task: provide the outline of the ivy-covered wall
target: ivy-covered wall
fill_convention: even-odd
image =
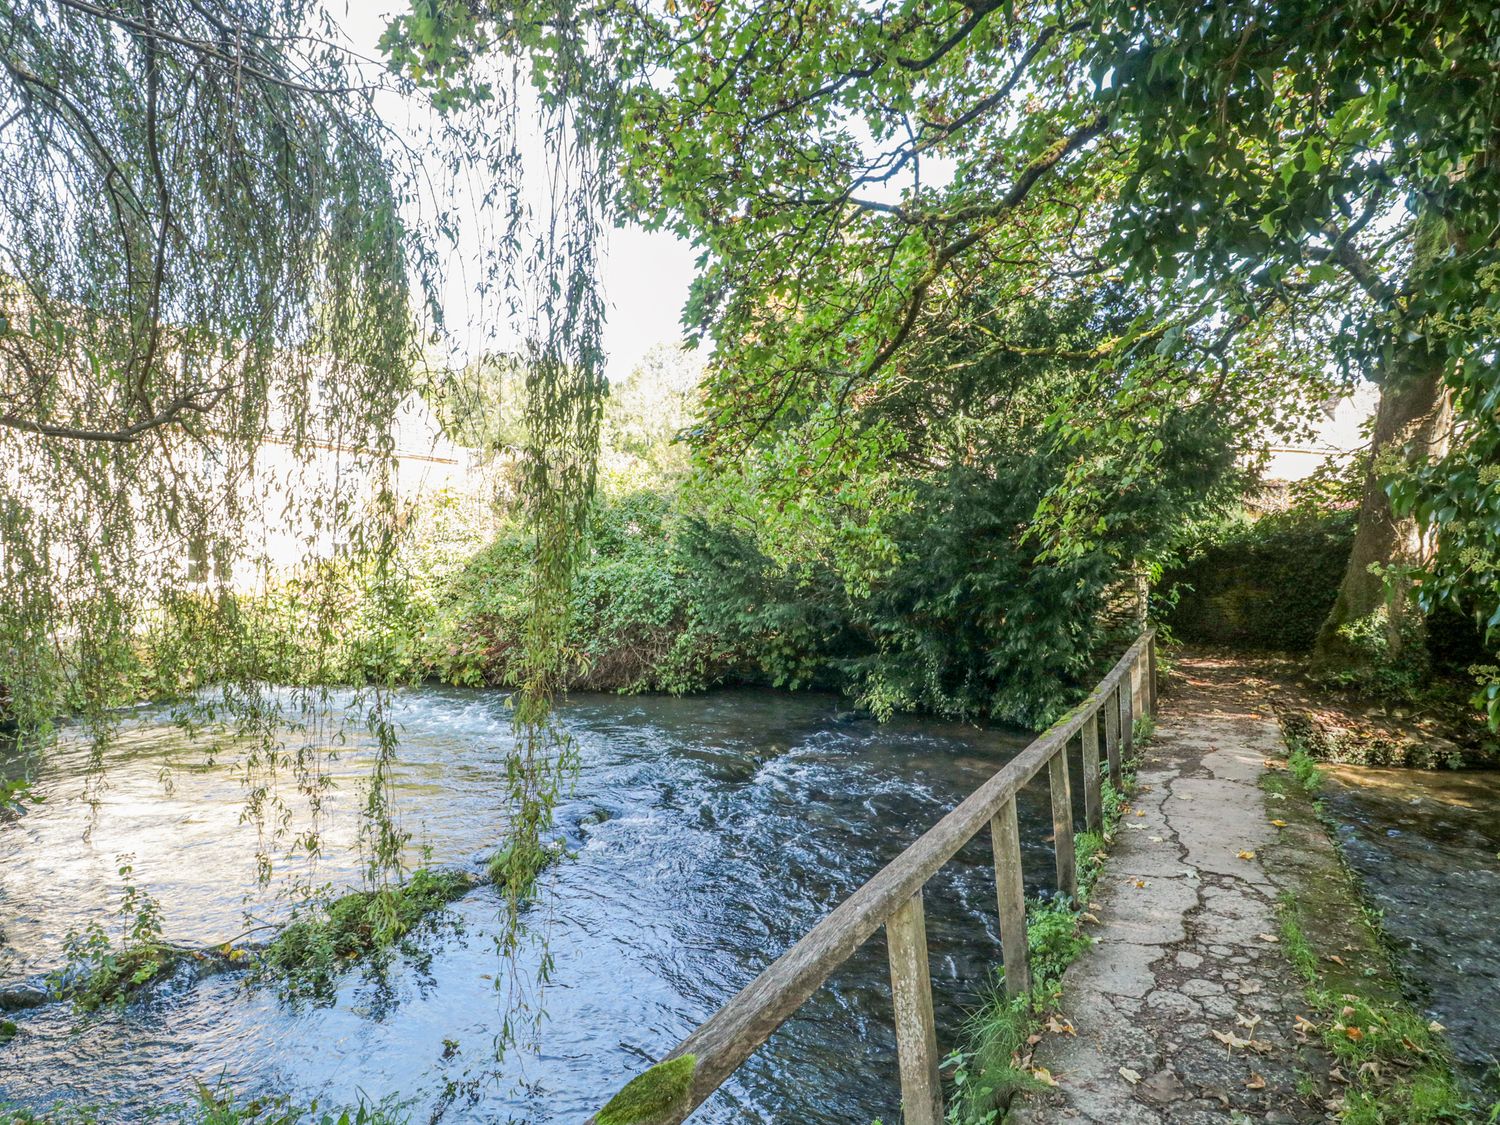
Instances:
[[[1158,611],[1178,637],[1190,642],[1282,651],[1310,650],[1337,593],[1354,535],[1354,511],[1316,512],[1293,510],[1225,524],[1183,566],[1162,575]]]

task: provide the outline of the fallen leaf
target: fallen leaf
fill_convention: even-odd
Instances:
[[[1446,1030],[1445,1026],[1435,1020],[1431,1020],[1428,1025],[1428,1030],[1435,1034],[1443,1033]]]
[[[1272,799],[1283,801],[1288,800],[1284,793],[1271,793],[1267,795]]]
[[[1127,1082],[1134,1085],[1140,1082],[1141,1076],[1138,1072],[1132,1069],[1121,1066],[1118,1071],[1119,1075]]]
[[[1212,1029],[1211,1034],[1220,1042],[1230,1049],[1243,1048],[1250,1046],[1250,1040],[1241,1038],[1232,1032],[1222,1032]]]
[[[1040,1082],[1048,1086],[1055,1087],[1059,1084],[1047,1068],[1037,1067],[1031,1071],[1033,1077]]]
[[[1028,1046],[1034,1046],[1040,1043],[1043,1037],[1038,1033],[1034,1033],[1028,1037],[1026,1041]]]
[[[1147,885],[1147,881],[1138,879],[1139,880],[1135,880],[1135,885],[1137,889],[1144,889]]]
[[[1071,1035],[1076,1035],[1076,1030],[1069,1020],[1060,1020],[1055,1016],[1048,1016],[1047,1029],[1054,1034],[1060,1034],[1065,1033]]]
[[[1256,936],[1261,940],[1271,943],[1279,943],[1281,939],[1277,935],[1266,933],[1261,933]]]
[[[1281,819],[1273,819],[1269,822],[1278,829],[1287,827],[1287,822]]]
[[[1087,911],[1080,913],[1080,921],[1089,922],[1095,924],[1101,924],[1099,919],[1094,913]]]
[[[1256,855],[1255,851],[1251,850],[1241,850],[1238,854],[1238,858],[1245,860],[1251,860],[1255,859]]]
[[[1263,1020],[1259,1015],[1248,1015],[1236,1013],[1236,1025],[1248,1029],[1253,1033],[1255,1027]]]
[[[1347,965],[1343,958],[1336,954],[1329,954],[1326,959],[1342,966]]]
[[[1138,810],[1134,813],[1136,817],[1141,818],[1145,817],[1146,813],[1142,810]]]
[[[1266,1085],[1265,1079],[1259,1074],[1252,1071],[1250,1077],[1246,1080],[1244,1084],[1246,1088],[1254,1090],[1264,1089]]]
[[[1250,1049],[1258,1053],[1264,1054],[1268,1054],[1272,1052],[1273,1048],[1272,1044],[1268,1041],[1257,1039],[1251,1039],[1248,1044]]]
[[[1381,1073],[1379,1063],[1373,1060],[1369,1060],[1361,1064],[1358,1070],[1359,1075],[1368,1074],[1377,1079],[1379,1078]]]
[[[1359,1041],[1364,1038],[1364,1034],[1361,1028],[1355,1025],[1351,1025],[1343,1028],[1346,1037],[1353,1041]]]
[[[1152,835],[1147,838],[1152,842],[1159,843],[1164,842],[1163,838],[1159,836]]]

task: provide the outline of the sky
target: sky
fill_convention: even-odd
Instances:
[[[651,232],[632,225],[612,232],[600,282],[609,308],[605,334],[608,379],[618,384],[653,346],[682,339],[681,314],[695,270],[695,248],[668,232]],[[470,356],[491,347],[505,347],[515,328],[487,322],[473,295],[479,255],[487,232],[477,224],[461,225],[458,246],[447,256],[443,300],[446,320],[459,356]],[[390,1],[332,0],[327,6],[341,25],[355,54],[370,61],[380,58],[377,42],[392,16],[407,9],[405,3]],[[401,98],[393,93],[377,97],[377,105],[390,124],[418,139],[434,119],[417,98]],[[540,129],[530,146],[523,137],[521,147],[540,149]],[[431,171],[434,180],[443,177],[434,159]],[[485,343],[492,330],[494,343]]]

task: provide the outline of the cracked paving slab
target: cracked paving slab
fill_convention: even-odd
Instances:
[[[1277,887],[1261,862],[1275,835],[1260,786],[1265,760],[1282,754],[1280,730],[1272,714],[1233,662],[1190,656],[1180,660],[1171,696],[1164,699],[1154,740],[1144,748],[1137,770],[1138,792],[1116,835],[1109,862],[1089,907],[1100,923],[1088,926],[1095,943],[1067,970],[1060,1010],[1077,1032],[1049,1034],[1035,1049],[1034,1064],[1051,1072],[1058,1086],[1014,1103],[1006,1121],[1153,1125],[1257,1121],[1295,1123],[1328,1120],[1322,1100],[1297,1093],[1299,1074],[1327,1068],[1293,1032],[1296,1016],[1306,1013],[1300,982],[1275,941]]]

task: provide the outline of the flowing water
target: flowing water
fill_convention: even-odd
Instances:
[[[500,907],[494,890],[481,886],[454,906],[464,932],[432,937],[427,958],[400,962],[382,978],[351,969],[332,1004],[290,1006],[237,972],[203,978],[126,1009],[81,1016],[60,1002],[13,1014],[21,1033],[0,1051],[0,1098],[47,1106],[58,1100],[111,1104],[121,1121],[190,1096],[196,1082],[343,1103],[397,1093],[410,1100],[413,1121],[581,1122],[620,1084],[674,1044],[1025,744],[1017,734],[905,719],[883,725],[839,713],[835,698],[732,690],[696,699],[574,697],[562,712],[582,757],[576,784],[558,809],[557,829],[573,854],[545,876],[545,893],[526,918],[556,963],[539,1044],[495,1062],[493,1048],[510,980],[494,949]],[[324,805],[325,858],[278,864],[269,891],[254,890],[257,829],[242,819],[246,795],[232,744],[210,756],[160,715],[141,712],[106,754],[105,789],[87,802],[88,748],[66,736],[47,758],[37,790],[48,799],[0,829],[0,990],[59,967],[66,933],[118,909],[117,854],[133,853],[136,883],[162,901],[167,937],[181,942],[220,943],[244,931],[246,912],[260,920],[284,918],[288,880],[357,883],[356,813],[372,747],[351,737],[332,767],[339,783]],[[878,934],[694,1119],[710,1122],[862,1123],[899,1120],[884,938]],[[403,825],[435,864],[479,865],[503,834],[499,801],[510,725],[503,698],[494,693],[419,688],[398,696],[402,733],[397,789]],[[943,1045],[985,992],[999,955],[988,838],[983,834],[929,884],[925,902]],[[1052,858],[1045,783],[1022,794],[1022,838],[1031,890],[1046,889]],[[540,946],[530,943],[518,966],[522,982],[533,974]]]
[[[1333,768],[1325,792],[1326,808],[1337,824],[1343,852],[1363,882],[1368,898],[1382,913],[1403,973],[1421,1010],[1443,1025],[1469,1080],[1500,1097],[1496,1057],[1500,1050],[1500,772]]]

